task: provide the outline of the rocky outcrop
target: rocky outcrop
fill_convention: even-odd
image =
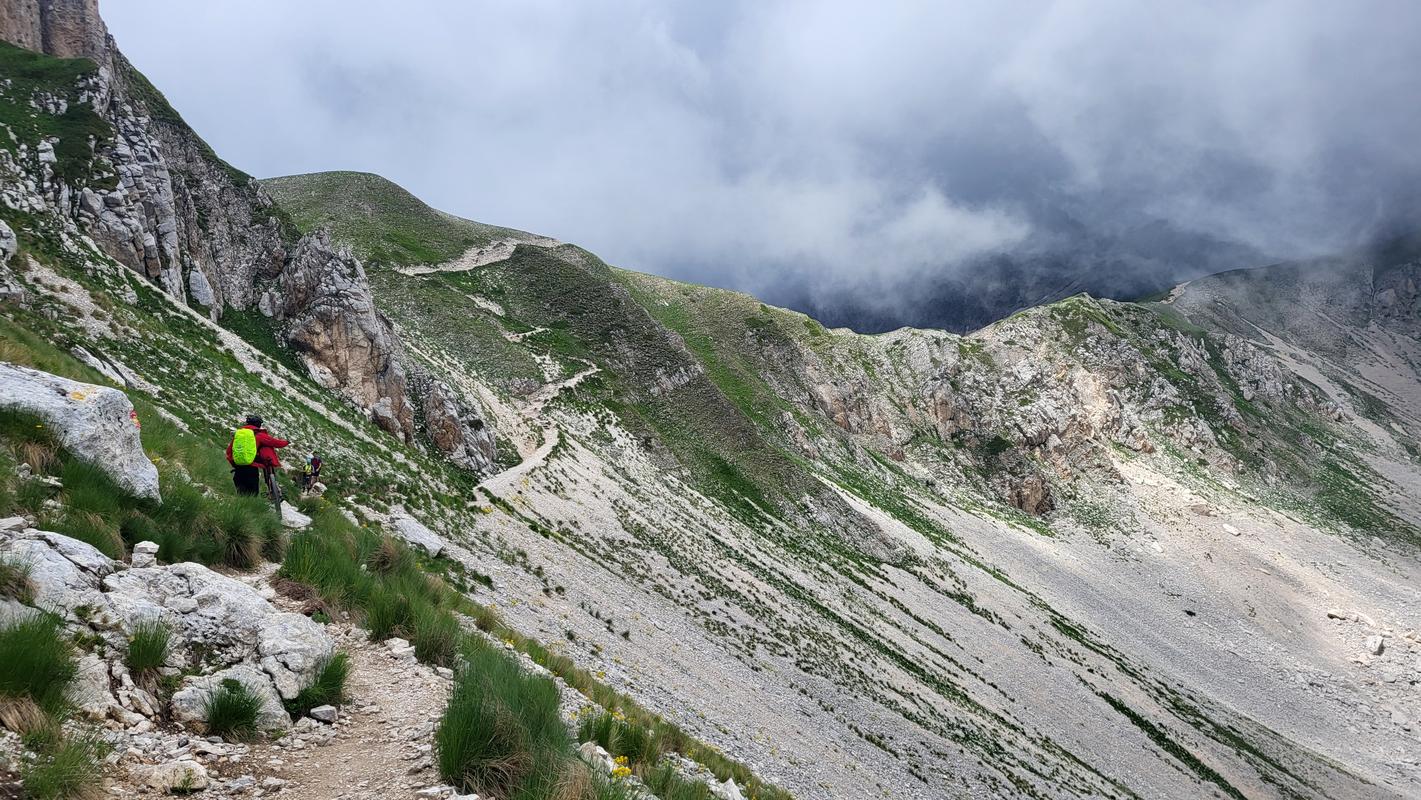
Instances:
[[[318,384],[340,394],[369,413],[376,424],[408,442],[414,436],[414,410],[410,401],[402,348],[387,319],[376,309],[363,266],[347,252],[333,249],[326,233],[322,231],[301,240],[289,264],[261,298],[261,310],[279,323],[284,336]]]
[[[26,48],[61,57],[82,57],[95,58],[104,54],[107,35],[106,28],[99,15],[97,0],[7,0],[0,8],[0,38]]]
[[[74,456],[106,472],[122,488],[136,497],[160,500],[157,470],[144,452],[140,436],[140,426],[133,405],[123,393],[113,389],[79,382],[24,367],[0,363],[0,407],[15,409],[38,417],[55,432],[61,445]]]
[[[160,620],[172,629],[180,648],[202,656],[211,664],[249,664],[260,669],[282,697],[292,698],[313,678],[321,662],[333,653],[333,642],[319,624],[299,614],[278,611],[252,587],[192,562],[163,567],[137,568],[109,575],[103,582],[107,606],[127,627],[146,620]]]
[[[324,232],[302,237],[259,185],[218,158],[116,48],[90,0],[43,0],[7,6],[0,20],[0,36],[25,47],[55,55],[83,55],[97,62],[97,71],[43,99],[42,111],[59,115],[71,105],[89,105],[112,133],[93,140],[91,169],[61,174],[56,168],[57,140],[20,142],[13,155],[0,150],[0,203],[32,213],[51,212],[90,238],[110,257],[153,282],[179,303],[196,305],[214,319],[233,309],[244,310],[256,305],[278,321],[284,340],[298,353],[314,379],[368,413],[379,426],[408,442],[422,429],[435,449],[466,469],[485,472],[494,461],[493,432],[478,404],[425,375],[404,353],[397,335],[377,309],[359,260],[333,249]],[[17,247],[16,239],[0,230],[0,265]],[[411,392],[410,379],[423,378],[422,392]],[[5,274],[0,269],[0,294],[9,296]],[[113,364],[85,349],[94,363]],[[130,387],[130,376],[115,372]]]
[[[420,409],[425,432],[433,447],[452,462],[460,466],[480,473],[490,471],[496,456],[494,432],[483,410],[467,398],[457,394],[448,385],[418,371],[414,380],[420,391]]]
[[[181,721],[201,721],[207,695],[227,679],[237,680],[265,700],[261,726],[265,729],[289,727],[290,721],[282,705],[311,683],[321,666],[334,652],[334,641],[320,624],[298,613],[278,611],[256,588],[193,563],[128,568],[124,563],[111,560],[90,545],[56,533],[6,525],[0,529],[0,556],[29,565],[34,607],[58,613],[72,627],[86,629],[106,640],[112,653],[122,654],[128,634],[140,623],[159,622],[172,632],[166,668],[191,672],[172,698],[173,714]],[[70,697],[83,712],[94,718],[112,717],[127,722],[162,714],[162,701],[139,685],[120,660],[107,662],[94,655],[84,659]],[[150,564],[153,548],[142,543],[134,548]],[[5,607],[0,613],[10,617],[18,610]]]

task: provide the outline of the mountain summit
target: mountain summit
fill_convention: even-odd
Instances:
[[[93,456],[10,415],[0,429],[7,461],[0,555],[39,554],[28,604],[6,594],[6,614],[46,597],[89,669],[112,749],[102,779],[138,793],[201,762],[207,794],[251,791],[253,760],[186,733],[219,725],[195,696],[265,691],[301,744],[241,743],[280,762],[341,747],[331,719],[371,748],[340,763],[273,774],[262,790],[289,796],[679,797],[1396,798],[1421,795],[1421,633],[1421,261],[1407,248],[1202,277],[1138,304],[1075,295],[962,334],[909,328],[865,336],[738,294],[616,268],[572,243],[441,214],[382,177],[346,171],[254,180],[217,156],[107,38],[92,2],[56,0],[5,6],[0,47],[0,358],[0,402],[6,414],[37,413],[28,390],[63,374],[130,399],[163,501],[91,492]],[[210,508],[232,494],[221,452],[243,414],[255,411],[304,455],[320,452],[325,494],[302,502],[289,545],[260,503],[229,518]],[[138,609],[170,622],[188,660],[136,667]],[[309,703],[338,641],[347,642],[356,696],[345,707]],[[486,729],[522,742],[495,770],[467,768],[462,747]],[[48,757],[34,737],[0,740],[19,781]],[[400,721],[387,737],[373,728],[382,713]],[[388,736],[409,736],[409,763]]]

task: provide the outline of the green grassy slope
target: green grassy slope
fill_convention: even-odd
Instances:
[[[371,173],[335,171],[263,179],[260,183],[291,216],[303,234],[326,225],[337,239],[349,245],[360,258],[387,265],[437,264],[454,259],[468,249],[504,237],[525,237],[520,232],[467,220],[435,210],[393,182]]]
[[[44,56],[0,41],[0,74],[6,81],[0,89],[0,124],[10,128],[10,135],[0,137],[0,147],[15,153],[20,143],[34,149],[43,138],[57,137],[55,175],[64,180],[84,180],[108,187],[116,186],[116,177],[95,160],[89,147],[90,139],[102,142],[112,138],[112,128],[89,104],[79,102],[79,83],[97,71],[97,65],[87,59],[60,59]],[[58,115],[38,112],[32,104],[34,98],[46,95],[68,103],[65,113]]]

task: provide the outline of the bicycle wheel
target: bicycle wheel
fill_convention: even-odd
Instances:
[[[274,470],[269,469],[264,471],[267,485],[268,497],[276,513],[280,516],[282,509],[283,496],[282,491],[276,479]]]

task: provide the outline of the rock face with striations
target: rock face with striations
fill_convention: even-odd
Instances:
[[[107,32],[98,12],[97,0],[7,0],[0,8],[0,37],[28,49],[44,52],[61,57],[95,57],[104,51]]]
[[[387,321],[376,309],[362,264],[347,253],[333,249],[324,230],[300,241],[289,264],[261,299],[261,309],[278,321],[289,344],[300,356],[313,378],[322,386],[336,391],[371,413],[375,423],[408,442],[414,434],[413,407],[407,395],[407,383],[400,344]]]
[[[445,383],[421,372],[415,375],[411,382],[420,390],[422,415],[427,436],[435,448],[455,464],[477,472],[486,472],[492,469],[496,453],[493,431],[482,409],[457,393]]]

